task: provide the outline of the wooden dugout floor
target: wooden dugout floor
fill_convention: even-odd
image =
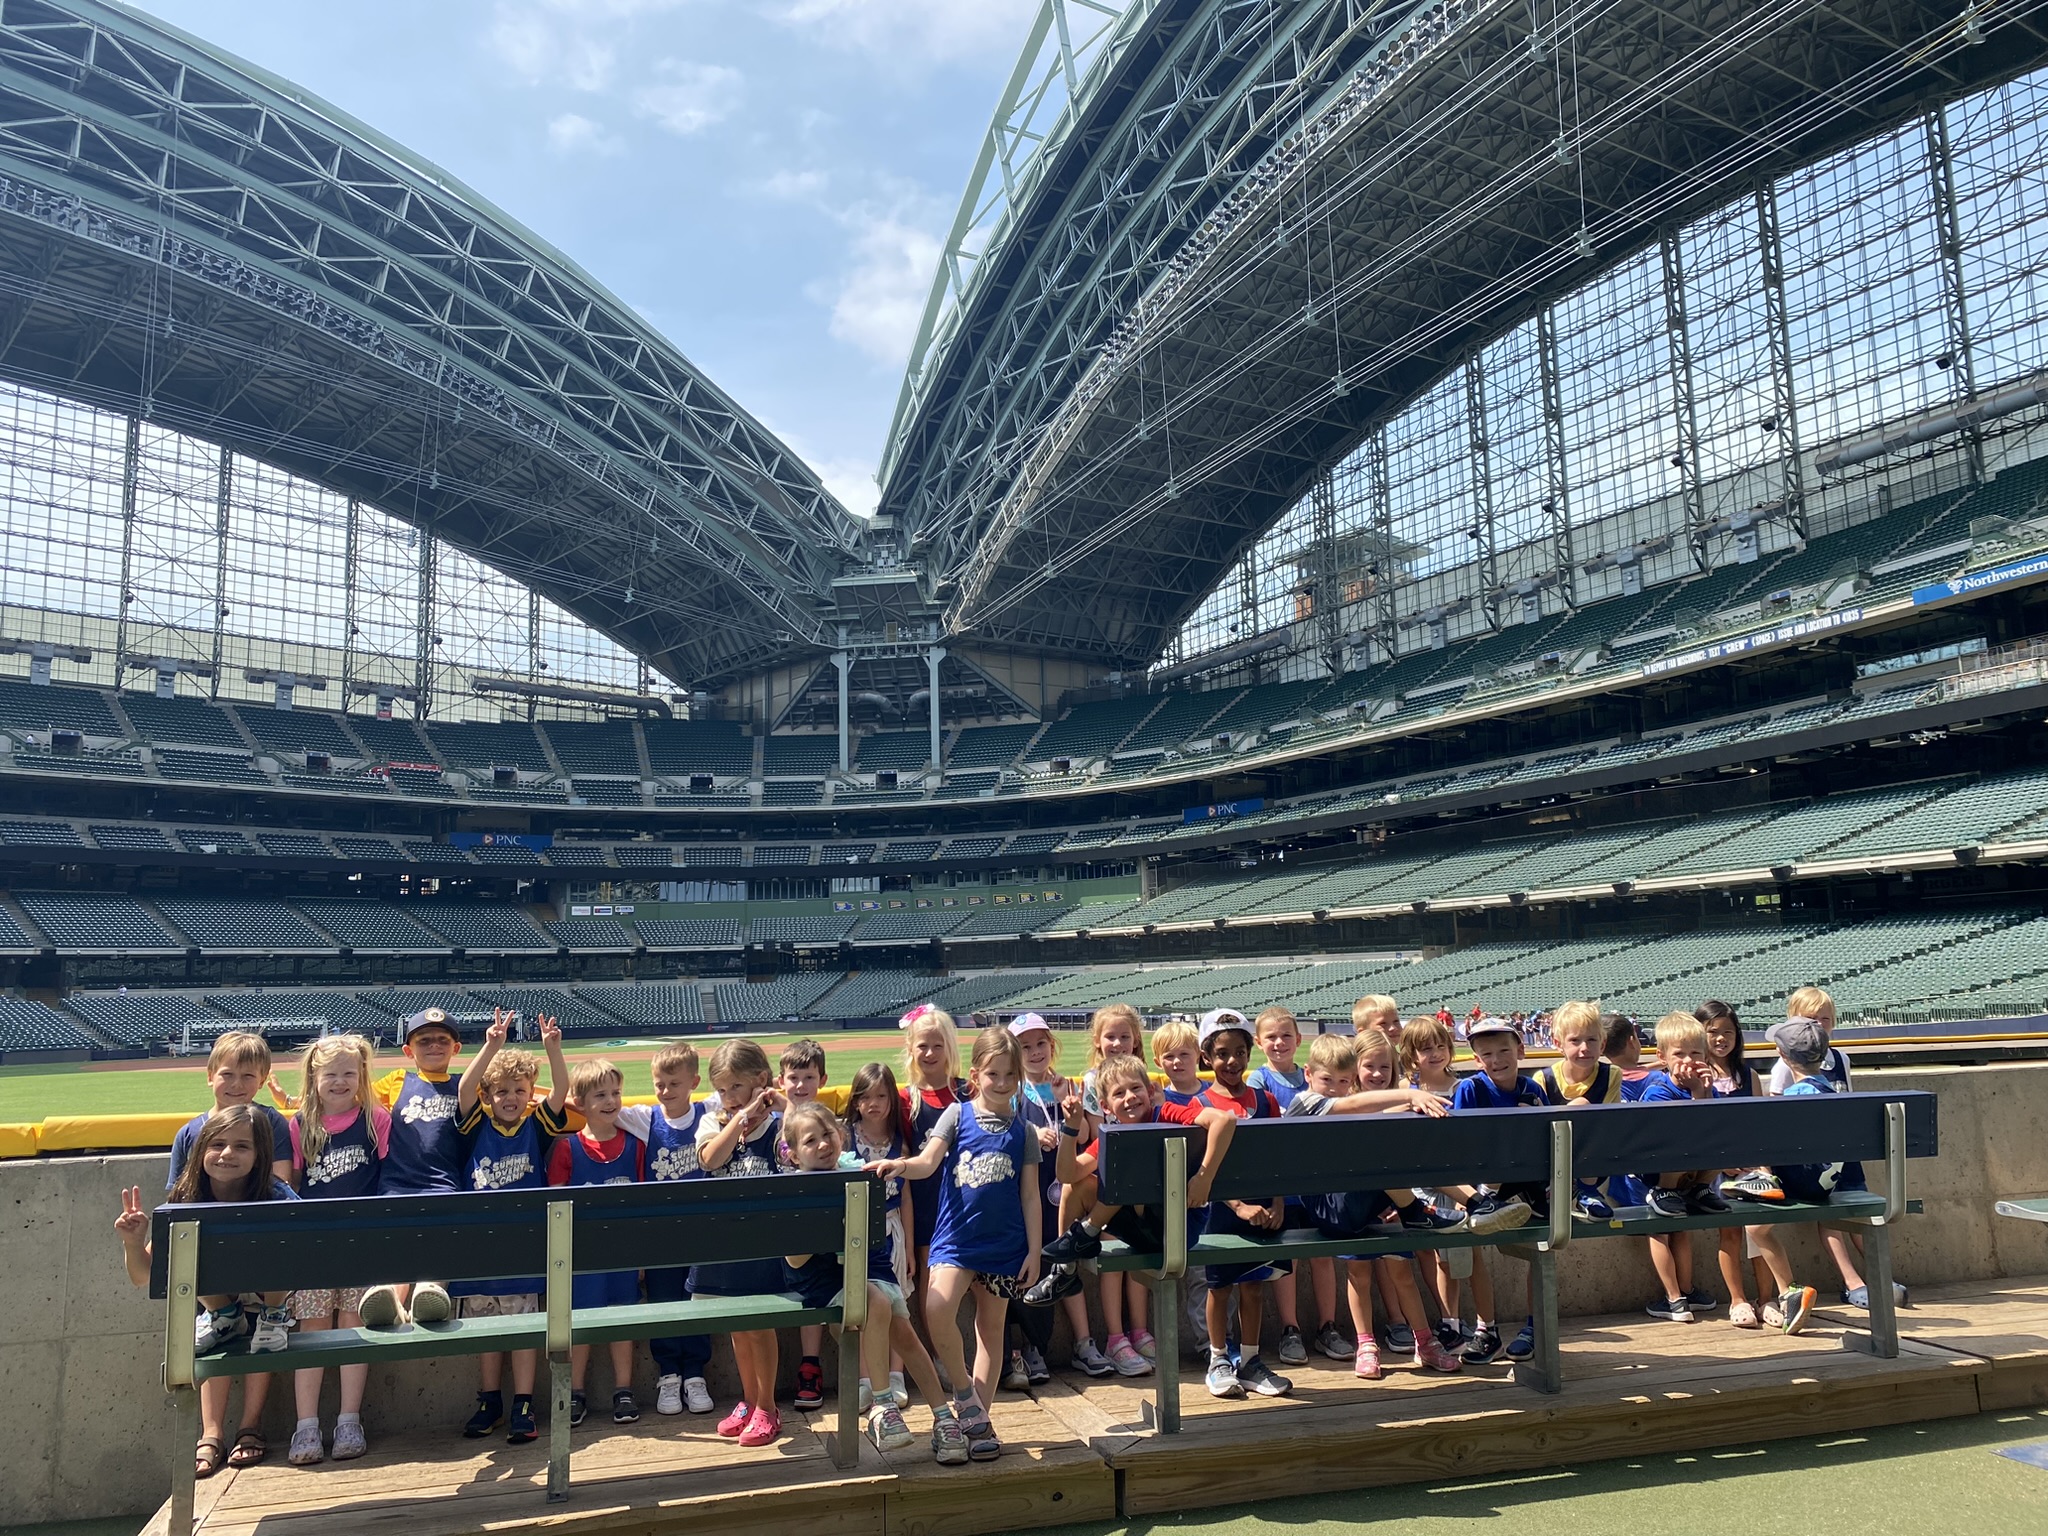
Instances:
[[[1514,1384],[1501,1364],[1447,1376],[1396,1367],[1380,1383],[1359,1383],[1346,1365],[1317,1358],[1290,1371],[1296,1390],[1286,1399],[1216,1402],[1189,1367],[1182,1380],[1184,1433],[1167,1439],[1147,1430],[1150,1379],[1093,1381],[1064,1373],[1029,1396],[1004,1393],[993,1411],[1006,1453],[996,1464],[943,1469],[929,1460],[926,1411],[912,1408],[913,1447],[884,1456],[866,1445],[857,1471],[835,1469],[824,1437],[831,1416],[787,1414],[782,1442],[749,1452],[716,1437],[712,1417],[646,1418],[631,1428],[593,1422],[578,1434],[570,1501],[545,1503],[546,1441],[516,1449],[497,1441],[375,1446],[361,1461],[292,1469],[277,1446],[268,1464],[199,1483],[197,1511],[204,1536],[465,1536],[474,1532],[709,1536],[758,1531],[781,1536],[967,1536],[1191,1509],[1296,1494],[1523,1470],[1634,1453],[1705,1448],[2048,1403],[2048,1276],[1928,1290],[1900,1315],[1901,1356],[1889,1362],[1843,1346],[1862,1314],[1823,1307],[1801,1337],[1734,1330],[1718,1312],[1688,1327],[1630,1315],[1566,1321],[1564,1393],[1548,1398]],[[161,1536],[167,1508],[145,1534]]]

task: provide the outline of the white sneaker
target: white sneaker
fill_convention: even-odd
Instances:
[[[412,1322],[423,1324],[445,1322],[453,1316],[453,1304],[446,1289],[437,1282],[420,1282],[414,1288],[409,1309]]]
[[[406,1310],[395,1286],[386,1284],[371,1287],[363,1294],[359,1311],[362,1326],[369,1328],[388,1328],[402,1325],[408,1321]]]
[[[239,1303],[216,1312],[202,1310],[195,1319],[195,1353],[203,1355],[219,1350],[248,1331],[247,1318]]]
[[[1081,1340],[1073,1349],[1071,1357],[1073,1365],[1090,1377],[1106,1377],[1116,1373],[1116,1367],[1101,1351],[1091,1339]]]
[[[891,1371],[889,1377],[889,1396],[899,1409],[908,1409],[911,1401],[904,1374],[898,1371]]]
[[[251,1354],[281,1352],[287,1348],[291,1321],[290,1315],[283,1307],[267,1308],[258,1315],[248,1348]]]
[[[701,1377],[689,1377],[682,1382],[684,1401],[688,1411],[693,1414],[707,1414],[714,1410],[715,1404],[705,1379]]]
[[[679,1374],[666,1374],[658,1378],[656,1409],[658,1414],[672,1416],[681,1414],[683,1410],[683,1383]]]

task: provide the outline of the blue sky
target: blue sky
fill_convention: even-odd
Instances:
[[[997,95],[1023,41],[1034,0],[403,0],[142,0],[142,9],[308,88],[444,168],[571,257],[660,329],[731,395],[784,437],[855,511],[872,508],[872,474],[940,244]]]

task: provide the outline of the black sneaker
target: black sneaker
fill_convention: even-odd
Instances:
[[[1446,1215],[1438,1212],[1432,1203],[1418,1199],[1399,1209],[1399,1225],[1406,1230],[1429,1231],[1453,1230],[1466,1226],[1467,1216],[1461,1211]]]
[[[1088,1229],[1085,1222],[1076,1220],[1065,1234],[1042,1247],[1042,1262],[1051,1265],[1068,1265],[1099,1256],[1102,1247],[1100,1235]]]
[[[1458,1353],[1463,1347],[1465,1342],[1461,1330],[1457,1321],[1446,1318],[1438,1323],[1435,1330],[1435,1336],[1439,1345],[1449,1352]]]
[[[1695,1313],[1710,1312],[1718,1308],[1720,1304],[1719,1299],[1710,1292],[1696,1286],[1685,1293],[1689,1309]]]
[[[805,1358],[801,1360],[798,1369],[794,1406],[801,1411],[808,1412],[822,1408],[824,1401],[824,1380],[821,1365],[816,1359]]]
[[[1685,1196],[1675,1189],[1659,1189],[1650,1190],[1645,1202],[1652,1215],[1676,1218],[1688,1214],[1688,1206]]]
[[[508,1424],[507,1443],[514,1445],[528,1444],[539,1438],[532,1397],[515,1396]]]
[[[1493,1325],[1487,1325],[1476,1328],[1472,1338],[1462,1351],[1462,1357],[1467,1363],[1480,1364],[1489,1363],[1499,1356],[1504,1346],[1500,1333]]]
[[[1049,1307],[1068,1296],[1082,1292],[1083,1285],[1077,1264],[1057,1264],[1018,1298],[1023,1304],[1032,1307]]]
[[[503,1393],[491,1392],[478,1392],[476,1410],[463,1427],[464,1438],[477,1439],[487,1437],[496,1431],[504,1420]]]
[[[630,1424],[638,1421],[640,1414],[634,1395],[628,1388],[615,1391],[612,1406],[612,1419],[615,1424]]]
[[[580,1391],[572,1391],[570,1402],[570,1423],[573,1428],[581,1425],[587,1417],[588,1413],[587,1395]]]
[[[1699,1184],[1691,1187],[1684,1192],[1687,1207],[1691,1212],[1701,1214],[1721,1214],[1730,1211],[1730,1203],[1716,1190],[1708,1184]]]

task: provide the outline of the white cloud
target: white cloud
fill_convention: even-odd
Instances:
[[[830,300],[829,333],[882,364],[899,365],[906,359],[920,321],[942,247],[938,237],[915,221],[913,213],[902,207],[883,209],[863,204],[845,212],[841,219],[852,231],[852,266],[835,281],[813,294]]]
[[[872,462],[854,459],[829,459],[821,461],[807,460],[821,481],[849,512],[861,517],[871,517],[879,502],[879,487],[875,478],[876,465]]]
[[[550,147],[555,153],[565,156],[580,154],[612,155],[620,152],[624,146],[617,137],[607,132],[601,124],[579,114],[571,112],[561,114],[550,120],[547,126],[547,135]]]
[[[1013,52],[1021,45],[1038,0],[765,0],[764,10],[774,20],[809,33],[831,45],[876,54],[893,61],[933,63],[986,51]]]
[[[558,5],[518,5],[499,0],[489,36],[493,51],[516,75],[529,84],[562,83],[582,92],[600,92],[610,83],[617,61],[611,43],[580,26],[581,14]]]
[[[743,78],[737,69],[665,58],[656,67],[657,82],[641,88],[634,96],[635,109],[673,135],[690,136],[724,119],[736,108],[742,92]]]
[[[751,190],[759,195],[776,201],[797,202],[810,202],[819,198],[828,187],[828,177],[819,170],[779,170],[752,184]]]

